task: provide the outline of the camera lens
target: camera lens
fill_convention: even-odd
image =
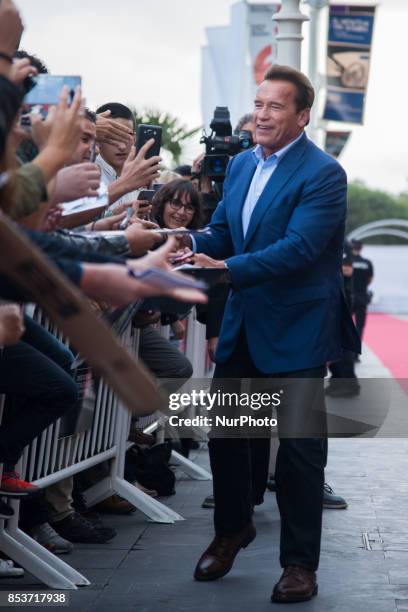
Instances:
[[[211,169],[213,174],[216,175],[221,175],[225,173],[226,167],[223,157],[214,157],[211,164],[212,168]]]

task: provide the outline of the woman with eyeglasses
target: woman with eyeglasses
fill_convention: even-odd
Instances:
[[[155,195],[152,201],[153,208],[152,213],[153,218],[161,228],[175,229],[182,228],[198,229],[202,227],[202,209],[201,196],[191,182],[181,179],[176,179],[164,184]],[[162,323],[170,323],[173,335],[173,340],[178,341],[183,339],[185,330],[178,316],[174,315],[162,315]]]
[[[183,179],[178,179],[166,184],[156,193],[152,201],[153,207],[153,216],[157,223],[163,228],[176,229],[182,227],[193,229],[198,229],[202,227],[202,206],[201,197],[199,193],[192,183]]]

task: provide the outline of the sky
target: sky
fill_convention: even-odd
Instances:
[[[88,107],[94,108],[105,102],[114,100],[139,107],[155,107],[172,113],[190,128],[201,126],[200,90],[201,86],[200,62],[202,46],[206,44],[205,27],[228,24],[230,7],[236,0],[93,0],[15,0],[22,13],[26,28],[21,46],[43,59],[53,74],[81,74]],[[351,139],[340,160],[351,179],[361,179],[369,186],[397,193],[408,190],[408,83],[406,61],[408,54],[408,39],[406,25],[408,18],[408,0],[381,0],[377,14],[364,126],[353,126]],[[200,149],[198,139],[186,148],[184,162],[189,164]],[[321,52],[323,56],[326,43],[322,35]],[[333,129],[342,128],[342,124],[332,123]],[[306,58],[307,26],[304,43]],[[307,14],[307,6],[302,4],[302,10]]]

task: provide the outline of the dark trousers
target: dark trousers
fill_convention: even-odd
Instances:
[[[227,362],[216,366],[212,390],[220,389],[218,379],[267,378],[279,378],[279,387],[284,379],[297,379],[285,387],[286,398],[278,412],[280,446],[278,451],[275,476],[277,500],[281,518],[280,560],[282,567],[293,564],[314,570],[318,568],[321,534],[324,474],[327,450],[323,380],[325,372],[325,366],[290,373],[267,375],[260,372],[251,360],[244,330],[242,330],[236,348]],[[209,447],[215,500],[214,522],[216,532],[220,534],[232,534],[243,529],[251,518],[253,504],[262,503],[267,481],[270,443],[270,437],[218,437],[210,435]],[[317,427],[322,434],[318,437],[300,437],[306,432],[316,431],[316,415],[321,424]],[[293,433],[296,437],[288,437],[288,431]]]
[[[0,462],[7,464],[7,469],[16,464],[23,451],[24,447],[60,416],[76,406],[77,398],[77,388],[70,372],[70,367],[73,358],[71,352],[58,340],[30,318],[26,316],[25,321],[26,330],[21,341],[14,345],[3,349],[0,359],[0,394],[6,394],[11,401],[7,403],[3,420],[0,429]]]
[[[193,372],[192,366],[190,362],[170,341],[165,338],[155,329],[150,325],[140,329],[139,356],[144,363],[148,368],[162,384],[167,392],[175,392],[192,376]]]

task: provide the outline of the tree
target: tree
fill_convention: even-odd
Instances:
[[[348,204],[347,225],[346,229],[347,233],[357,228],[366,223],[387,218],[399,218],[408,219],[408,198],[406,194],[395,196],[383,191],[369,188],[360,181],[354,181],[348,185]],[[401,243],[401,239],[382,236],[381,237],[369,239],[369,242],[385,244],[394,243]]]
[[[161,126],[162,130],[162,147],[171,154],[175,165],[179,165],[182,152],[183,145],[186,140],[200,131],[201,127],[199,127],[189,130],[185,125],[181,124],[178,118],[173,116],[169,113],[152,108],[148,108],[140,111],[133,107],[132,111],[137,125],[141,123]]]

